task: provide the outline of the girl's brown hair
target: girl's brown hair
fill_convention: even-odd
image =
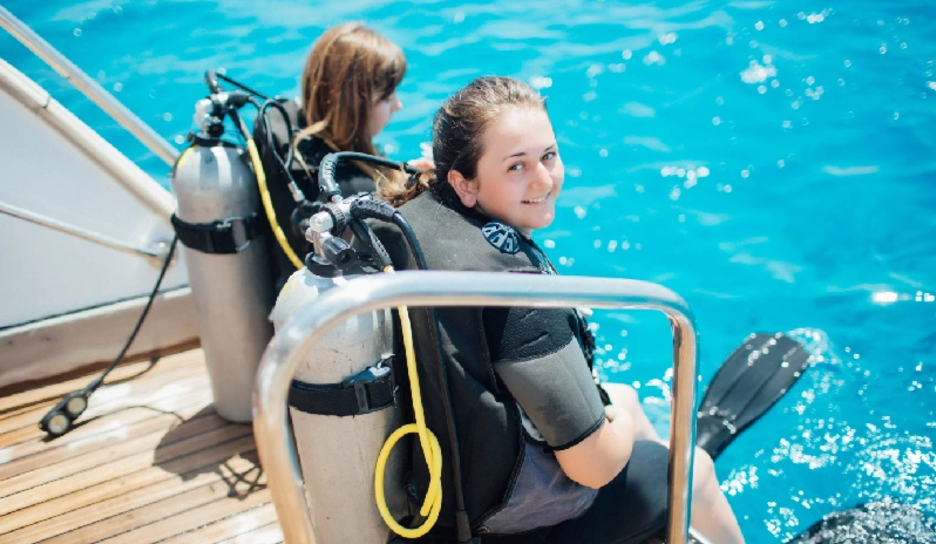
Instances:
[[[513,107],[528,107],[546,109],[545,100],[530,86],[518,80],[506,77],[489,76],[476,79],[445,101],[435,117],[433,124],[433,158],[436,168],[428,175],[406,184],[386,184],[381,187],[381,197],[395,206],[403,204],[428,189],[442,196],[451,197],[452,190],[448,182],[449,171],[456,170],[469,180],[477,176],[477,164],[484,151],[482,138],[485,128],[506,110]]]
[[[360,23],[352,22],[333,27],[325,32],[316,40],[306,62],[301,84],[303,114],[307,125],[296,137],[294,144],[309,136],[316,136],[336,151],[355,151],[373,155],[377,154],[372,141],[374,135],[370,134],[370,117],[375,102],[389,98],[402,80],[407,68],[406,60],[400,48],[382,35]],[[358,165],[376,180],[382,177],[375,169],[367,165]],[[390,172],[391,177],[399,177],[398,173]]]

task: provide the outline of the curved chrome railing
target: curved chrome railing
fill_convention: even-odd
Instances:
[[[402,272],[363,277],[326,292],[291,318],[267,347],[259,368],[254,393],[254,429],[257,446],[287,544],[315,544],[311,523],[304,496],[301,470],[288,425],[287,398],[290,383],[299,365],[322,336],[335,325],[353,316],[379,309],[402,306],[470,306],[587,307],[612,309],[650,309],[665,312],[673,327],[673,349],[674,365],[671,438],[669,464],[669,516],[667,522],[667,543],[686,544],[688,540],[689,508],[695,437],[697,364],[697,339],[692,315],[686,303],[672,291],[660,285],[632,280],[470,272]]]
[[[176,148],[105,90],[96,82],[0,4],[0,26],[33,52],[96,104],[155,154],[171,166],[180,153]]]

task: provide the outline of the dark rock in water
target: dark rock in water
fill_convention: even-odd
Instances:
[[[800,535],[787,542],[787,544],[936,544],[936,522],[917,507],[889,501],[864,504],[845,511],[832,513]]]

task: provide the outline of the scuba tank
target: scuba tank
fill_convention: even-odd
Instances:
[[[403,424],[403,415],[396,405],[396,387],[391,365],[393,344],[391,311],[383,310],[359,315],[341,323],[329,331],[298,369],[290,393],[290,415],[316,542],[320,544],[338,544],[352,542],[384,544],[389,530],[380,515],[374,499],[374,481],[377,455],[388,435]],[[299,307],[312,302],[325,290],[345,284],[352,276],[337,275],[330,277],[316,274],[306,268],[294,273],[281,291],[272,315],[275,328],[279,329]],[[403,487],[403,472],[409,460],[408,452],[398,451],[390,458],[385,474],[387,504],[395,519],[406,514],[407,501]]]
[[[289,397],[291,419],[316,541],[320,544],[338,544],[348,542],[384,544],[389,530],[381,517],[374,499],[374,483],[378,453],[389,435],[404,423],[403,413],[397,406],[397,389],[393,369],[393,332],[391,311],[387,309],[356,316],[335,326],[323,337],[295,375]],[[364,224],[360,219],[351,219],[350,205],[368,197],[368,194],[325,205],[324,210],[312,216],[307,235],[315,250],[306,257],[306,267],[294,273],[281,290],[271,317],[278,331],[299,308],[311,303],[324,291],[347,283],[354,275],[344,275],[354,267],[360,275],[357,252],[340,236],[349,220],[358,221],[355,231]],[[403,471],[410,458],[407,452],[396,452],[385,468],[387,505],[393,517],[398,518],[406,514],[407,501],[403,486]]]
[[[211,96],[196,103],[195,121],[200,133],[189,135],[190,146],[175,163],[171,177],[172,190],[177,198],[178,209],[171,219],[177,235],[171,244],[160,274],[134,330],[119,354],[102,374],[83,389],[68,394],[41,419],[40,428],[51,436],[60,436],[72,430],[75,421],[86,410],[90,396],[102,385],[105,378],[123,359],[149,312],[179,241],[186,247],[187,270],[196,308],[196,316],[217,412],[226,419],[238,422],[250,421],[253,382],[260,356],[271,335],[271,325],[265,318],[272,306],[273,295],[264,238],[260,237],[259,197],[255,186],[263,184],[263,168],[256,178],[244,162],[245,150],[222,140],[224,117],[240,122],[236,110],[249,102],[257,106],[262,116],[263,108],[254,98],[239,91],[224,93],[217,81],[223,79],[254,95],[265,97],[211,69],[205,75]],[[293,215],[300,221],[308,217],[314,209],[291,185],[290,190],[298,205]],[[237,123],[248,142],[248,151],[253,147],[242,123]],[[256,153],[250,152],[255,168],[259,161]],[[276,101],[266,100],[270,106],[277,107]]]
[[[225,419],[236,422],[249,422],[252,418],[251,400],[255,374],[263,352],[272,335],[272,328],[267,318],[274,299],[267,246],[260,234],[263,219],[255,174],[244,162],[245,150],[222,140],[224,115],[236,115],[235,109],[244,103],[242,96],[225,93],[209,78],[210,97],[197,102],[195,120],[201,130],[199,134],[190,136],[192,144],[179,158],[172,171],[171,188],[178,201],[178,210],[171,220],[182,243],[196,311],[196,320],[210,380],[216,411]]]

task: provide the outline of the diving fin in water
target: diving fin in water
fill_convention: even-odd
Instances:
[[[768,411],[792,386],[802,375],[812,359],[800,343],[780,333],[774,334],[758,333],[750,336],[723,363],[707,388],[699,409],[696,431],[697,437],[696,444],[704,450],[714,459],[743,431]]]

